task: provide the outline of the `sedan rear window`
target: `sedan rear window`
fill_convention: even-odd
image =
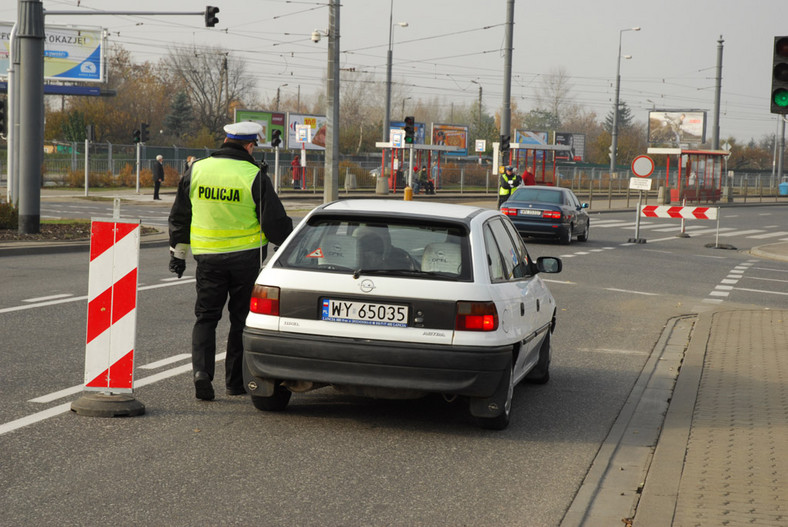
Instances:
[[[415,219],[410,221],[399,218],[377,218],[373,220],[352,217],[318,216],[311,218],[294,236],[274,265],[281,268],[328,272],[386,275],[445,280],[469,281],[473,278],[467,229],[462,225],[446,223],[431,223]]]
[[[514,201],[538,202],[545,203],[563,204],[563,192],[559,190],[539,189],[521,188],[516,190],[510,199]]]

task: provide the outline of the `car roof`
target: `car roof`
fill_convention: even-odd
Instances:
[[[475,217],[481,214],[488,215],[485,213],[500,214],[496,211],[468,205],[421,201],[410,201],[390,199],[353,199],[336,201],[317,207],[312,213],[322,213],[343,214],[341,213],[372,215],[392,215],[415,216],[427,219],[459,221],[468,224]]]

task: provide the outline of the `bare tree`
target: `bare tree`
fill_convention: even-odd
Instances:
[[[191,103],[197,128],[206,128],[220,138],[223,125],[232,120],[232,108],[245,105],[254,98],[255,80],[246,73],[246,64],[242,60],[231,57],[229,51],[219,47],[196,48],[176,48],[171,50],[165,61],[170,70],[170,74],[184,83]]]
[[[571,98],[570,94],[572,87],[569,76],[563,67],[558,67],[542,77],[540,85],[536,91],[536,100],[538,107],[549,112],[556,117],[559,123],[562,121],[563,113],[567,105],[571,103]]]

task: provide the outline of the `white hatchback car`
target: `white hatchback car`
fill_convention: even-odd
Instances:
[[[311,211],[262,270],[256,282],[244,333],[244,381],[253,403],[259,410],[276,411],[285,409],[293,393],[330,385],[342,392],[377,398],[417,398],[433,392],[468,399],[471,414],[483,428],[502,429],[509,424],[514,385],[524,379],[540,384],[548,381],[556,307],[554,299],[538,273],[557,273],[562,265],[559,258],[543,257],[534,262],[509,218],[497,211],[461,205],[391,200],[348,200],[325,204]]]

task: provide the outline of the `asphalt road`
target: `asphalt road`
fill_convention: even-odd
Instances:
[[[182,279],[175,281],[167,270],[168,257],[165,248],[142,249],[137,327],[137,398],[147,406],[145,416],[129,418],[88,418],[69,413],[68,406],[80,394],[83,377],[88,253],[2,257],[0,267],[4,279],[0,307],[0,373],[0,447],[0,524],[127,525],[257,524],[262,525],[559,525],[669,318],[719,307],[784,307],[788,290],[788,263],[755,259],[745,251],[772,238],[752,238],[778,232],[784,221],[784,207],[729,209],[720,224],[729,230],[724,242],[737,249],[707,248],[716,238],[713,232],[677,239],[675,220],[642,224],[646,244],[628,244],[635,213],[593,214],[590,242],[567,246],[529,240],[531,256],[554,255],[564,258],[564,272],[548,278],[559,307],[551,381],[545,386],[522,385],[516,389],[512,425],[502,433],[479,430],[467,422],[464,408],[437,397],[416,401],[370,401],[338,395],[327,389],[294,395],[286,413],[259,413],[245,397],[225,397],[220,386],[216,402],[206,403],[194,400],[188,359],[194,296],[193,261]],[[219,341],[227,328],[223,321]],[[729,286],[732,274],[740,277]]]

